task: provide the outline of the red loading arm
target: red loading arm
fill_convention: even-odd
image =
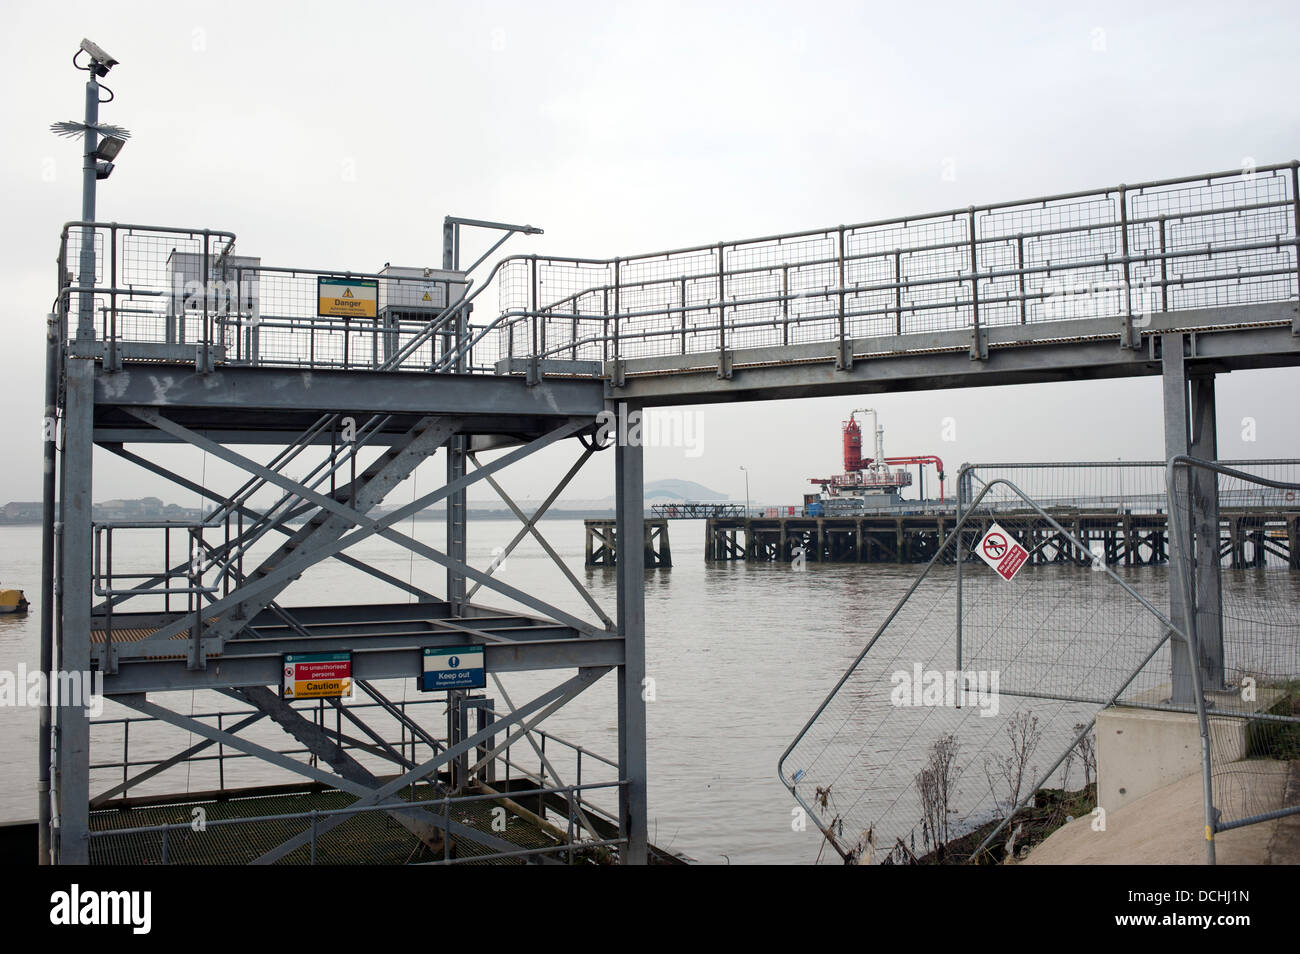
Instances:
[[[922,455],[918,456],[894,457],[886,457],[885,462],[889,465],[900,465],[915,464],[919,465],[932,464],[936,467],[940,485],[940,502],[944,503],[944,495],[943,480],[945,472],[942,460],[935,455]]]

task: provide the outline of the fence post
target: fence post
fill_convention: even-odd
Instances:
[[[621,285],[621,279],[620,258],[614,258],[614,300],[612,354],[612,358],[616,360],[621,356],[620,341]]]
[[[1291,165],[1293,224],[1296,254],[1297,286],[1297,291],[1300,295],[1300,160],[1293,160]],[[1300,337],[1300,312],[1295,312],[1292,319],[1292,334]]]
[[[789,345],[789,319],[790,315],[789,304],[789,266],[783,266],[781,270],[781,305],[783,329],[782,340],[783,345]]]
[[[970,356],[972,360],[983,360],[987,354],[980,321],[978,281],[978,265],[975,208],[971,206],[968,210],[969,246],[971,277],[972,331],[972,340]]]
[[[443,813],[442,812],[443,824],[443,837],[444,841],[443,856],[444,863],[449,861],[450,843],[451,839],[450,834],[450,814],[449,797],[444,797],[442,801]]]
[[[725,250],[724,243],[718,242],[716,247],[717,255],[718,308],[719,320],[718,328],[719,336],[719,353],[718,374],[720,378],[730,378],[729,363],[727,359],[727,349],[725,315]]]
[[[846,313],[845,229],[844,225],[837,229],[837,303],[838,349],[836,368],[840,370],[849,370],[852,366],[852,346],[847,334]]]
[[[1133,331],[1132,304],[1131,298],[1127,200],[1127,186],[1121,183],[1118,190],[1120,205],[1121,247],[1123,262],[1123,285],[1124,289],[1123,328],[1121,338],[1121,349],[1132,349],[1135,345]]]
[[[686,279],[683,277],[680,281],[681,321],[681,354],[685,355],[687,350],[687,331],[688,323],[686,296]]]
[[[527,381],[528,385],[534,385],[540,382],[540,356],[538,298],[537,258],[534,253],[530,258],[530,293],[531,343]]]
[[[1162,214],[1159,218],[1160,264],[1161,272],[1161,309],[1163,313],[1168,311],[1167,243],[1166,232],[1166,216]]]
[[[574,796],[574,791],[572,787],[569,787],[566,792],[567,800],[567,830],[568,856],[569,864],[572,865],[574,858],[574,819],[575,815]]]
[[[210,251],[211,237],[205,230],[204,234],[202,278],[204,291],[203,296],[202,339],[199,351],[198,369],[199,373],[206,373],[209,369],[209,340],[211,336],[209,305],[209,298],[212,287],[210,277]]]
[[[106,334],[108,341],[108,349],[107,364],[108,368],[116,370],[118,366],[117,343],[118,334],[117,325],[117,258],[116,254],[117,244],[117,226],[115,222],[109,229],[109,245],[108,256],[110,264],[110,274],[109,278],[110,296],[109,319],[107,323]]]
[[[902,335],[901,300],[902,281],[901,270],[901,249],[895,248],[894,253],[895,330],[896,335]]]
[[[1027,306],[1025,277],[1024,234],[1020,233],[1017,237],[1017,259],[1020,323],[1023,325],[1027,323]]]

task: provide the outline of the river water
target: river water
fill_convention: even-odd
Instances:
[[[778,756],[919,572],[915,566],[810,563],[804,573],[778,564],[704,564],[704,521],[672,521],[673,568],[646,572],[647,672],[654,681],[653,701],[648,702],[650,835],[655,844],[707,863],[812,863],[823,847],[813,826],[798,832],[791,823],[793,802],[775,776]],[[38,667],[39,527],[0,527],[0,582],[25,589],[33,607],[27,617],[0,617],[0,670]],[[11,820],[35,817],[35,708],[0,706],[0,818]],[[611,673],[546,721],[548,730],[595,753],[616,757],[615,679]],[[407,596],[340,564],[328,561],[292,586],[279,601],[288,608],[327,600],[352,603],[404,601]],[[595,618],[543,551],[527,540],[497,572],[502,580],[584,618]],[[542,521],[541,530],[612,618],[615,612],[614,571],[584,569],[582,520]],[[444,571],[375,537],[349,551],[392,574],[441,593]],[[470,520],[470,564],[488,566],[519,528],[515,521]],[[165,726],[131,735],[131,759],[166,755],[191,743],[188,733]],[[171,771],[139,791],[196,791],[213,786],[215,766],[209,763]],[[572,674],[559,672],[504,675],[504,687],[517,706]],[[162,548],[142,532],[138,541],[115,541],[114,562],[120,570],[135,559],[142,568],[157,568]],[[157,695],[164,704],[187,715],[237,706],[212,692]],[[226,768],[228,785],[289,780],[277,769],[248,762]],[[95,733],[94,763],[119,759],[120,726],[108,726]],[[1252,599],[1296,599],[1295,581],[1283,581],[1285,593],[1260,594],[1257,584],[1225,573],[1225,589],[1240,589]],[[1143,567],[1127,573],[1133,585],[1163,599],[1165,570]],[[403,525],[403,530],[441,549],[444,525],[432,521]],[[393,700],[430,699],[415,690],[412,680],[389,680],[379,686]],[[121,769],[103,769],[92,775],[92,791],[99,792],[121,778]],[[277,730],[258,725],[249,737],[271,744],[288,741]],[[474,601],[509,608],[510,600],[483,590]],[[425,724],[442,726],[442,706],[432,706]],[[129,714],[109,703],[103,719]],[[592,782],[598,773],[588,759],[583,780]],[[893,751],[907,742],[896,738],[881,747]],[[503,700],[490,682],[486,694]],[[562,760],[549,749],[560,772]]]

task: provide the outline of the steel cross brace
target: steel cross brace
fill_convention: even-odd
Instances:
[[[409,783],[389,790],[389,785],[377,790],[316,768],[260,745],[222,731],[149,701],[144,696],[116,696],[116,701],[175,726],[326,785],[358,796],[357,807],[372,805],[394,810],[390,814],[398,815],[405,804],[400,800],[378,803]],[[513,851],[518,847],[488,834],[424,811],[428,818],[420,820],[437,828],[443,828],[444,820],[451,834],[480,842],[499,851]],[[346,820],[351,815],[336,815],[316,827],[317,835],[321,834]],[[311,840],[311,833],[307,832],[289,848],[276,856],[275,860]],[[421,810],[408,808],[405,813],[410,814]],[[255,863],[269,863],[259,859]]]
[[[527,740],[542,764],[551,774],[560,788],[565,786],[564,780],[552,764],[530,730],[525,731]],[[581,824],[596,840],[602,837],[596,830],[581,807],[581,792],[572,804]],[[498,690],[509,708],[513,709],[514,705],[501,679],[496,673],[492,673],[492,678]],[[467,770],[467,774],[476,771],[486,763],[488,759],[482,759]]]
[[[226,694],[242,700],[266,715],[286,732],[309,749],[314,755],[328,763],[341,778],[371,790],[378,784],[378,779],[344,750],[343,746],[331,738],[326,730],[305,717],[285,701],[265,687],[248,687],[243,689],[225,690]],[[419,816],[427,814],[419,809],[406,812],[389,812],[392,817],[418,839],[432,849],[442,849],[438,828]],[[332,700],[337,706],[339,700]]]
[[[114,797],[184,761],[215,744],[213,740],[205,739],[159,763],[120,783],[91,799],[90,804],[91,809],[97,808]],[[232,726],[227,731],[233,734],[265,717],[264,713],[256,712]]]
[[[103,445],[107,450],[176,484],[220,504],[228,500],[219,494],[154,462],[126,450],[119,444]],[[422,600],[437,601],[437,596],[374,567],[345,553],[335,553],[332,558],[413,595]],[[256,521],[265,517],[264,513],[241,505],[234,509]],[[296,531],[280,523],[274,523],[271,528],[286,536],[292,536]],[[306,506],[285,515],[287,521],[311,509]],[[153,582],[160,581],[162,577],[155,577]],[[184,565],[178,564],[177,569]]]
[[[359,523],[360,528],[312,553],[286,559],[268,573],[209,605],[207,613],[223,611],[296,576],[309,567],[375,534],[380,534],[443,566],[454,563],[442,553],[390,528],[394,524],[458,489],[487,476],[555,441],[572,435],[589,425],[581,420],[565,424],[487,465],[474,473],[428,494],[375,520],[358,513],[332,499],[303,490],[323,508]],[[486,582],[490,587],[589,635],[601,635],[591,625],[471,568],[461,565],[467,577]],[[128,409],[142,419],[195,444],[234,464],[264,470],[261,466],[177,424],[146,410]],[[179,620],[161,629],[135,646],[162,641],[190,628],[188,620]],[[272,482],[292,486],[292,480],[272,474]]]
[[[536,528],[536,523],[594,452],[594,448],[586,448],[582,455],[531,518],[527,517],[492,476],[485,477],[488,483],[524,525],[503,552],[501,559],[505,559],[526,534],[531,533],[572,585],[607,627],[613,629],[614,623],[591,594],[572,572],[565,562]],[[477,468],[481,467],[476,455],[471,452],[468,456]],[[466,597],[472,596],[482,584],[478,583]],[[488,569],[489,576],[499,563]]]
[[[393,449],[370,465],[350,487],[350,505],[339,503],[335,493],[323,494],[238,454],[231,449],[167,420],[154,412],[154,425],[225,459],[261,478],[284,488],[295,496],[320,508],[317,513],[253,571],[253,577],[263,577],[268,569],[301,552],[306,557],[325,543],[339,539],[355,526],[364,524],[368,518],[363,517],[454,433],[455,423],[424,416],[408,433],[406,442],[399,450]],[[220,646],[243,630],[245,622],[266,606],[267,597],[245,599],[230,610],[221,614],[208,630],[206,639]],[[202,668],[202,651],[194,652],[193,647],[203,642],[196,631],[192,636],[192,668]]]
[[[385,696],[367,680],[354,679],[355,684],[363,690],[391,716],[410,731],[435,752],[445,747],[442,743],[434,738],[421,726]]]

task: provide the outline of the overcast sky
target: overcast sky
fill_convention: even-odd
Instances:
[[[69,61],[85,35],[122,61],[107,81],[118,96],[100,115],[135,134],[100,193],[99,219],[228,229],[267,264],[369,270],[384,264],[437,265],[444,213],[534,223],[545,236],[513,240],[510,251],[605,257],[1094,187],[1289,160],[1300,155],[1295,56],[1300,10],[1296,4],[1081,4],[649,3],[39,3],[10,1],[2,14],[4,228],[0,232],[5,338],[0,364],[8,411],[0,420],[8,465],[0,473],[0,500],[38,499],[44,317],[53,298],[58,229],[79,214],[79,147],[46,131],[51,121],[81,118],[84,77]],[[746,465],[756,499],[797,503],[809,477],[838,472],[840,419],[866,402],[880,409],[888,454],[940,454],[953,472],[962,460],[1163,458],[1159,379],[1131,380],[756,404],[701,409],[702,453],[651,449],[646,478],[681,476],[741,498]],[[1236,373],[1219,378],[1220,457],[1296,456],[1300,448],[1300,370]],[[151,493],[184,504],[190,496],[118,462],[97,460],[96,499]],[[566,447],[506,483],[524,496],[542,496],[576,454]],[[613,488],[604,464],[575,482],[570,497],[603,497]],[[200,457],[172,451],[172,460],[198,473]],[[1242,442],[1240,421],[1255,417],[1257,441]],[[956,419],[956,441],[941,440],[945,417]],[[230,473],[210,462],[206,475],[217,483]]]

